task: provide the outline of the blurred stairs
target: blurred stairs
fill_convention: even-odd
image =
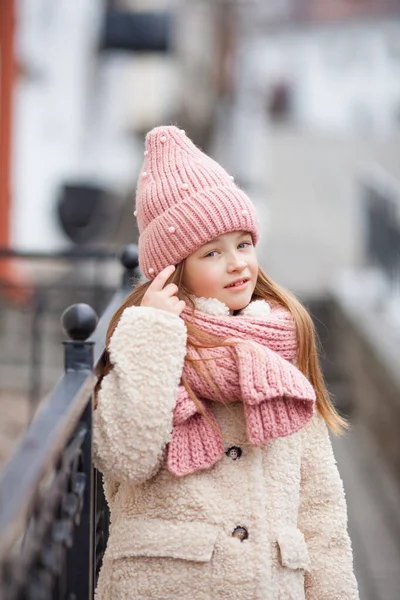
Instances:
[[[346,493],[348,511],[349,531],[353,547],[355,573],[359,584],[360,600],[400,600],[400,487],[393,474],[386,464],[374,439],[360,420],[353,406],[351,395],[351,387],[344,377],[345,369],[343,363],[343,358],[338,348],[334,312],[329,301],[314,301],[307,303],[311,312],[322,347],[321,363],[329,392],[336,407],[350,422],[350,430],[340,437],[332,437],[333,448]]]

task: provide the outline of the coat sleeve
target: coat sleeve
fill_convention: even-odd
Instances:
[[[94,416],[93,439],[94,464],[106,477],[121,483],[141,483],[153,476],[160,466],[165,446],[169,441],[172,429],[172,421],[186,350],[186,327],[182,319],[168,312],[147,307],[130,307],[125,309],[110,341],[109,350],[113,368],[103,379]]]
[[[347,529],[347,510],[343,485],[336,465],[326,423],[317,413],[304,429],[304,441],[302,458],[299,521],[299,527],[304,534],[309,552],[311,565],[310,572],[305,572],[305,592],[306,600],[359,600],[358,588],[353,569],[353,561],[351,543]]]

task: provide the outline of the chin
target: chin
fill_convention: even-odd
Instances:
[[[235,311],[244,309],[251,301],[251,295],[250,297],[244,298],[242,299],[238,298],[232,301],[226,303],[229,309]]]

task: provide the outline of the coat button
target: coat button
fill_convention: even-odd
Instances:
[[[242,450],[240,447],[234,446],[233,446],[226,451],[226,455],[232,459],[232,460],[236,460],[240,458],[242,455]]]
[[[239,526],[238,526],[233,530],[232,535],[232,537],[238,538],[242,542],[248,538],[249,536],[247,529],[243,527]]]

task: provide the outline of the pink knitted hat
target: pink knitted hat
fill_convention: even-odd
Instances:
[[[254,244],[258,242],[259,230],[255,208],[245,193],[234,184],[233,179],[221,166],[196,147],[183,131],[174,126],[160,126],[147,133],[144,163],[140,175],[136,193],[136,213],[139,230],[139,260],[142,273],[148,278],[152,278],[168,265],[176,265],[204,244],[218,236],[233,231],[249,231],[252,235]]]

